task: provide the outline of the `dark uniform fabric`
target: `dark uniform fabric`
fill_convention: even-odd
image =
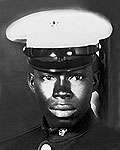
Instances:
[[[48,143],[51,146],[53,150],[120,150],[120,133],[117,132],[112,129],[105,126],[101,123],[92,118],[89,114],[88,114],[83,117],[83,118],[80,122],[82,123],[77,123],[77,125],[71,129],[69,129],[67,133],[63,136],[60,136],[57,129],[47,129],[47,126],[43,124],[44,125],[39,126],[28,132],[22,135],[9,140],[1,143],[0,146],[0,150],[38,150],[38,148],[41,144],[41,147],[44,143]]]

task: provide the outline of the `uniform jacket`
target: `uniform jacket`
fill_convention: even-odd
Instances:
[[[53,150],[120,150],[120,133],[114,130],[103,125],[103,123],[98,122],[100,121],[91,120],[90,116],[88,115],[86,119],[86,117],[79,123],[73,128],[69,130],[65,134],[64,136],[59,135],[58,129],[47,129],[43,124],[39,126],[36,127],[28,132],[8,140],[0,143],[0,150],[40,150],[41,148],[44,144],[48,144],[51,148]],[[41,150],[50,150],[46,148],[44,149]]]

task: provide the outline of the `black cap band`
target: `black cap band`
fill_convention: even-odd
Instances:
[[[24,46],[23,53],[29,57],[33,58],[36,57],[52,57],[53,52],[56,56],[57,57],[63,57],[72,56],[70,55],[74,56],[85,55],[89,55],[93,54],[98,51],[98,49],[96,45],[89,45],[91,46],[78,47],[62,48],[48,48],[50,49],[46,48],[29,48],[25,47]]]
[[[26,48],[25,47],[24,52],[28,57],[28,61],[34,69],[38,70],[49,71],[55,71],[53,72],[60,71],[65,71],[74,70],[72,69],[83,67],[92,63],[93,62],[93,58],[96,51],[98,51],[97,46],[93,45],[84,47],[64,48],[45,49],[39,48]]]

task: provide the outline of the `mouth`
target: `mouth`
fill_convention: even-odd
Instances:
[[[63,104],[65,105],[61,104],[57,104],[59,105],[55,105],[54,107],[50,107],[49,110],[52,114],[58,117],[69,117],[70,116],[78,110],[71,105],[69,105]]]

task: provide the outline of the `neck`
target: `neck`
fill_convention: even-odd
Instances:
[[[88,130],[91,125],[93,121],[94,120],[95,120],[94,114],[93,113],[91,109],[89,109],[82,118],[81,117],[77,123],[72,126],[68,127],[51,127],[48,123],[45,117],[43,117],[42,126],[42,128],[49,132],[50,133],[54,132],[52,133],[59,132],[57,131],[64,128],[64,130],[66,130],[68,132],[78,133],[78,132],[82,134],[84,132]]]

